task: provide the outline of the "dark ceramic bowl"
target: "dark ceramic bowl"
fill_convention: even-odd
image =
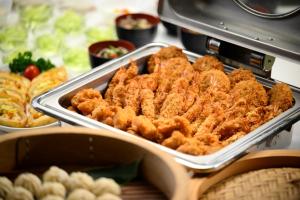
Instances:
[[[168,34],[172,36],[177,36],[178,28],[178,26],[168,22],[161,20],[161,21],[163,25],[167,31]]]
[[[98,67],[100,65],[110,60],[112,59],[103,58],[98,56],[97,57],[97,53],[103,49],[108,47],[111,46],[118,47],[122,47],[128,50],[128,52],[135,50],[135,45],[130,42],[123,40],[118,40],[114,41],[103,41],[94,43],[90,45],[88,49],[89,51],[89,55],[90,61],[92,68]]]
[[[148,14],[140,13],[132,13],[130,14],[125,14],[120,16],[115,19],[116,29],[117,34],[119,38],[120,39],[127,40],[131,42],[136,46],[139,47],[144,45],[153,41],[156,35],[157,31],[157,26],[160,22],[159,18]],[[120,26],[119,25],[120,21],[128,17],[129,16],[130,16],[134,19],[145,19],[152,25],[150,28],[142,29],[127,29]]]
[[[187,50],[200,54],[205,54],[206,52],[206,48],[207,36],[195,32],[184,28],[180,28],[179,31],[179,37],[183,45]]]

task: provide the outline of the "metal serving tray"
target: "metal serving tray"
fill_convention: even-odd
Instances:
[[[55,89],[50,91],[35,98],[32,103],[34,108],[48,115],[52,116],[68,123],[93,128],[107,129],[117,134],[124,134],[130,137],[138,137],[79,114],[66,109],[70,104],[70,100],[75,93],[84,88],[95,88],[102,91],[106,88],[110,80],[116,71],[122,66],[128,65],[131,60],[136,60],[139,66],[140,72],[143,72],[146,65],[147,58],[152,54],[157,52],[160,48],[168,46],[169,45],[158,43],[151,43],[118,59],[106,63],[80,76],[69,81]],[[240,139],[233,143],[212,154],[203,156],[195,156],[184,154],[155,143],[142,138],[138,138],[143,142],[149,142],[166,152],[173,155],[178,162],[188,167],[206,172],[217,170],[239,157],[250,148],[262,142],[267,138],[279,132],[285,128],[291,126],[295,121],[299,120],[300,114],[300,95],[299,91],[293,90],[293,92],[295,103],[293,107],[276,117]],[[261,82],[265,87],[270,87],[276,82],[258,77],[257,80]],[[192,63],[194,60],[201,56],[184,50],[184,52]],[[228,71],[234,69],[226,65],[225,70]]]

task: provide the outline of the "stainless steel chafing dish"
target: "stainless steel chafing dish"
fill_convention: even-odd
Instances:
[[[37,109],[49,115],[60,119],[70,124],[79,125],[92,128],[106,129],[116,133],[117,134],[124,134],[130,137],[138,137],[89,118],[77,113],[68,110],[67,108],[70,104],[70,99],[75,93],[84,88],[95,88],[101,91],[105,90],[110,80],[114,74],[121,66],[125,66],[129,64],[130,60],[136,60],[138,64],[140,72],[143,72],[147,60],[150,55],[157,52],[160,48],[168,46],[166,44],[158,43],[153,43],[145,46],[118,59],[108,62],[97,68],[95,68],[89,72],[71,80],[61,86],[38,97],[33,100],[33,106]],[[177,161],[188,167],[204,171],[210,171],[219,169],[243,154],[250,148],[262,142],[267,138],[276,134],[282,130],[289,127],[300,118],[300,91],[293,87],[294,106],[286,111],[235,142],[212,154],[203,156],[193,156],[181,153],[158,144],[154,143],[143,138],[137,138],[142,142],[146,142],[151,143],[162,150],[167,152],[174,156]],[[257,76],[257,80],[261,82],[266,88],[270,88],[276,82],[271,80]],[[186,51],[183,52],[187,55],[190,61],[193,62],[199,55]],[[225,67],[225,71],[229,72],[234,69],[227,65]]]

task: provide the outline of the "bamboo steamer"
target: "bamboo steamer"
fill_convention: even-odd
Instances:
[[[28,171],[36,173],[40,173],[52,165],[57,165],[66,169],[80,170],[98,166],[108,166],[116,164],[127,164],[139,159],[141,160],[140,171],[142,179],[151,184],[164,194],[168,199],[183,200],[188,198],[188,185],[189,179],[185,169],[180,165],[176,163],[172,157],[161,151],[148,143],[139,143],[133,138],[124,135],[112,133],[108,131],[75,127],[61,128],[53,128],[39,129],[12,133],[0,136],[0,175],[10,176],[13,177],[22,172]],[[141,199],[147,194],[146,189],[143,193],[137,191],[135,198]],[[133,187],[133,190],[138,190],[142,187]],[[154,195],[152,199],[156,199]]]
[[[205,177],[197,178],[193,178],[190,182],[189,190],[190,199],[194,200],[198,199],[203,200],[216,200],[220,199],[225,200],[230,199],[253,200],[263,199],[266,200],[287,200],[300,199],[300,150],[268,150],[266,151],[254,152],[247,155],[228,166],[222,170]]]

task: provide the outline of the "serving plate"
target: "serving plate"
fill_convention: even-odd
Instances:
[[[145,64],[150,55],[157,52],[160,49],[169,45],[158,43],[152,43],[142,47],[137,50],[126,55],[120,58],[106,63],[80,76],[73,79],[53,90],[39,96],[34,99],[32,103],[33,107],[46,114],[54,117],[71,124],[80,125],[91,128],[97,128],[110,130],[112,132],[136,138],[138,137],[128,133],[89,118],[66,109],[70,105],[70,99],[79,91],[85,88],[94,88],[100,91],[104,91],[114,74],[121,66],[125,66],[129,64],[131,60],[136,60],[139,67],[139,72],[142,72],[146,65]],[[250,148],[263,142],[266,138],[271,137],[298,121],[300,117],[300,93],[297,89],[293,88],[294,106],[246,135],[235,142],[210,155],[198,156],[187,155],[152,142],[142,138],[137,138],[142,142],[150,143],[174,156],[178,162],[190,168],[207,172],[219,169],[241,156]],[[257,76],[257,80],[263,84],[267,89],[276,83],[274,81]],[[193,63],[197,58],[202,56],[187,51],[183,51]],[[225,65],[225,72],[231,72],[234,68]]]

